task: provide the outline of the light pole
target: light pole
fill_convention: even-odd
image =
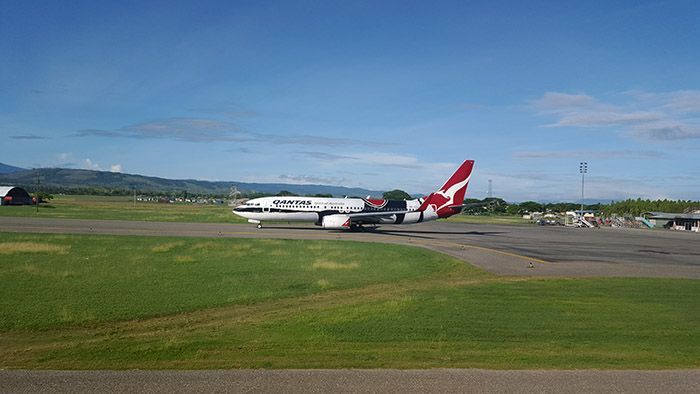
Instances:
[[[38,215],[39,210],[40,192],[40,177],[39,172],[37,169],[36,178],[36,185],[35,200],[36,212]]]
[[[581,205],[580,214],[582,218],[583,216],[584,204],[584,193],[585,175],[587,172],[588,167],[587,162],[581,162],[580,165],[579,169],[582,176],[581,197]]]

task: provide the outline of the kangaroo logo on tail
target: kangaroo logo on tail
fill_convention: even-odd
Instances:
[[[466,160],[439,190],[429,195],[423,202],[418,211],[424,211],[428,209],[433,211],[441,218],[445,218],[454,215],[460,211],[474,164],[474,160]]]

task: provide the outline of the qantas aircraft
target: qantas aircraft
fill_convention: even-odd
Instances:
[[[464,198],[473,167],[474,160],[466,160],[439,190],[426,197],[412,200],[389,200],[354,198],[321,198],[317,197],[283,196],[256,198],[234,208],[233,213],[247,219],[261,229],[263,221],[308,221],[327,229],[357,230],[364,225],[405,224],[417,223],[449,217],[460,212],[462,208],[471,204],[463,204]]]

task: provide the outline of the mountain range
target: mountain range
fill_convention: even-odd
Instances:
[[[4,174],[22,171],[26,171],[26,169],[9,165],[2,163],[0,163],[0,174]]]
[[[116,190],[128,190],[135,189],[142,192],[178,192],[187,191],[188,193],[225,195],[229,193],[231,187],[235,186],[240,192],[276,194],[282,191],[288,191],[299,195],[330,194],[334,196],[381,196],[383,192],[359,188],[351,188],[339,186],[308,184],[263,183],[251,183],[231,181],[207,181],[187,179],[169,179],[132,174],[78,169],[58,168],[39,168],[30,170],[0,163],[0,184],[5,185],[20,186],[31,190],[35,188],[38,176],[42,186],[50,188],[65,188],[69,189],[88,188],[102,188]]]

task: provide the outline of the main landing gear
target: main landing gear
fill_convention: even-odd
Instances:
[[[375,224],[369,225],[371,226],[366,227],[361,224],[358,224],[354,223],[350,225],[349,231],[354,232],[362,232],[373,231],[377,229],[378,228]]]

